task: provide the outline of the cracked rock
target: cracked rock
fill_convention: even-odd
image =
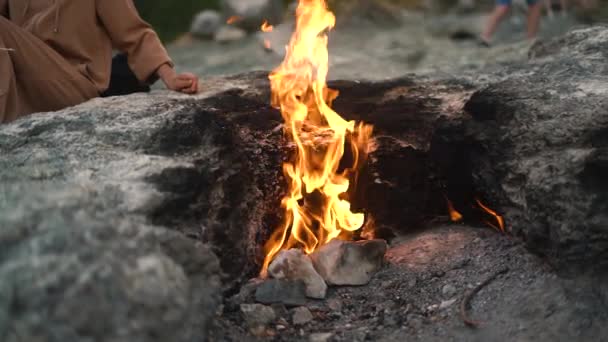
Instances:
[[[304,282],[305,286],[306,296],[317,299],[322,299],[326,297],[327,285],[324,280],[314,268],[310,258],[298,249],[292,249],[287,251],[281,251],[269,266],[268,271],[273,278],[278,279],[300,280]]]
[[[329,285],[364,285],[368,283],[376,272],[381,268],[388,245],[385,240],[374,240],[351,242],[339,240],[333,240],[310,255],[314,266],[317,271]]]

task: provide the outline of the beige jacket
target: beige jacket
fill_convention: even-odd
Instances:
[[[114,48],[127,53],[130,66],[140,81],[145,82],[154,80],[156,70],[163,64],[172,62],[157,35],[148,24],[139,17],[132,0],[0,0],[0,15],[7,17],[14,23],[39,38],[61,55],[82,74],[93,82],[101,94],[109,85],[112,52]]]

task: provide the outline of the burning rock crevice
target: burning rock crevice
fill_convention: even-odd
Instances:
[[[286,143],[282,134],[280,114],[268,105],[268,83],[264,74],[255,73],[241,77],[249,80],[253,87],[225,91],[211,98],[193,102],[151,136],[152,145],[146,152],[191,160],[191,166],[167,169],[149,179],[166,197],[150,216],[154,223],[173,227],[194,238],[210,243],[220,258],[229,283],[244,281],[258,273],[262,256],[261,248],[282,219],[280,200],[286,191],[280,165],[292,154],[294,146]],[[391,236],[396,231],[404,232],[417,230],[434,217],[446,215],[445,193],[446,177],[456,175],[461,187],[471,183],[463,169],[468,165],[454,156],[465,155],[464,146],[434,143],[443,128],[450,125],[460,127],[468,117],[462,110],[466,98],[473,88],[470,84],[457,82],[417,81],[405,78],[386,82],[337,82],[330,84],[342,93],[334,103],[335,108],[348,119],[360,120],[375,125],[375,147],[351,194],[354,208],[363,209],[374,222],[380,237]],[[454,128],[451,134],[460,134]]]

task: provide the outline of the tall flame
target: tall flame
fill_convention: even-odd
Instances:
[[[300,0],[296,12],[296,29],[286,50],[286,56],[282,64],[269,75],[272,93],[272,105],[280,110],[285,122],[285,134],[295,144],[296,152],[293,161],[283,164],[283,171],[289,183],[288,194],[283,198],[282,205],[285,209],[285,220],[283,225],[275,231],[265,246],[266,255],[261,274],[265,277],[268,265],[280,250],[297,247],[303,248],[306,253],[311,253],[317,248],[335,238],[349,238],[352,233],[362,227],[365,214],[352,212],[350,202],[345,198],[351,181],[367,155],[372,129],[370,125],[345,120],[329,106],[339,93],[326,87],[329,56],[327,46],[328,41],[327,32],[335,26],[335,16],[327,8],[325,0]],[[347,142],[351,146],[352,167],[344,168],[341,162]]]

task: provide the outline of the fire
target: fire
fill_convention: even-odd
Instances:
[[[503,217],[499,215],[493,210],[486,206],[478,199],[476,199],[476,202],[479,207],[484,211],[490,215],[496,220],[496,224],[491,223],[486,221],[486,223],[504,233],[505,232],[505,228],[504,221]]]
[[[226,22],[229,25],[231,25],[242,20],[243,18],[239,16],[232,16],[228,18]]]
[[[261,26],[261,31],[264,32],[272,32],[273,30],[273,25],[270,24],[266,21],[265,20]]]
[[[463,218],[462,214],[461,214],[456,210],[455,209],[451,201],[446,197],[447,206],[451,221],[454,222],[458,222],[462,220]]]
[[[261,26],[261,31],[266,33],[271,32],[272,32],[274,27],[265,20]],[[272,46],[270,40],[265,38],[263,42],[266,50],[270,50]]]
[[[367,156],[372,129],[370,125],[345,120],[331,108],[331,103],[338,95],[337,91],[327,88],[326,81],[329,66],[328,39],[327,32],[335,26],[335,16],[327,8],[325,0],[300,0],[296,12],[296,29],[286,50],[286,56],[282,64],[269,75],[272,94],[272,105],[280,109],[285,122],[285,134],[294,144],[296,151],[293,160],[283,165],[283,170],[289,184],[288,194],[281,200],[285,211],[285,223],[275,231],[265,246],[266,255],[261,274],[265,276],[268,265],[281,249],[301,248],[307,253],[311,253],[317,248],[335,238],[350,238],[353,232],[361,228],[365,221],[364,213],[353,213],[346,197],[350,182]],[[352,156],[352,164],[346,168],[341,163],[346,144],[350,145]]]

